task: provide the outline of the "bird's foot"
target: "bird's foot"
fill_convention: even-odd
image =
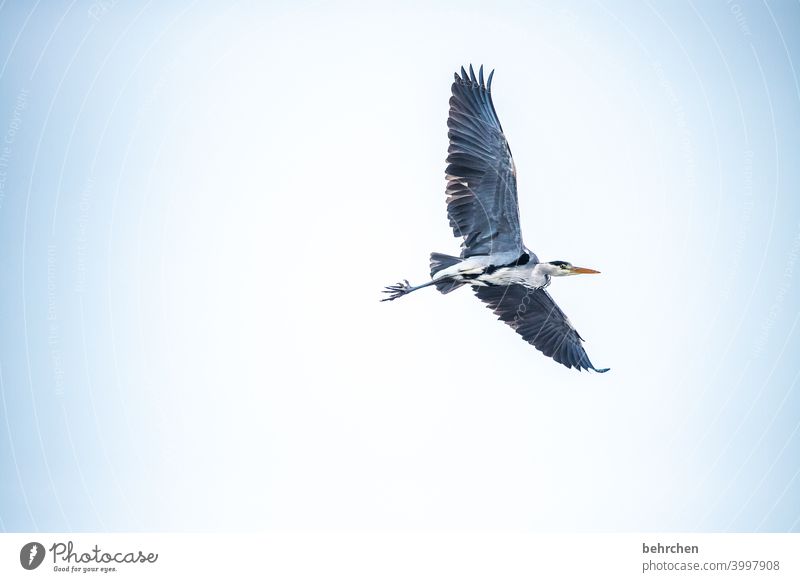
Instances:
[[[390,295],[380,300],[383,301],[391,301],[403,296],[411,291],[412,287],[407,280],[404,280],[394,285],[387,286],[382,292]]]

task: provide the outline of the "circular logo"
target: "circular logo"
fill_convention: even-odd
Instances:
[[[41,565],[45,557],[45,549],[43,545],[37,542],[29,542],[23,546],[20,552],[20,562],[23,568],[27,570],[32,570]]]

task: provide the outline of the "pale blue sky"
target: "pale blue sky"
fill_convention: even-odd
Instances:
[[[401,7],[353,2],[237,3],[222,9],[211,2],[30,5],[10,2],[0,9],[0,148],[0,241],[0,367],[0,527],[10,531],[321,528],[502,528],[545,531],[608,530],[788,531],[800,528],[800,409],[797,268],[800,253],[798,35],[798,7],[787,2],[498,2],[434,2]],[[466,289],[444,297],[429,290],[388,305],[378,303],[382,286],[402,278],[424,280],[429,251],[456,252],[443,204],[447,103],[453,70],[469,62],[495,68],[494,102],[517,161],[524,240],[544,260],[560,259],[600,269],[603,276],[556,280],[550,290],[585,339],[593,363],[613,369],[603,376],[571,372],[543,357],[493,317]]]

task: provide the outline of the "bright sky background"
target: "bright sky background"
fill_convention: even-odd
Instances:
[[[797,384],[798,314],[800,95],[797,76],[799,7],[784,2],[442,2],[399,5],[351,2],[217,3],[5,3],[0,10],[0,167],[0,389],[0,526],[7,530],[192,530],[300,528],[463,528],[550,531],[787,531],[800,529],[800,389]],[[524,241],[543,260],[564,260],[601,270],[603,275],[555,280],[549,289],[585,339],[594,365],[613,368],[607,375],[578,374],[545,358],[495,319],[467,289],[444,297],[428,289],[392,304],[378,303],[381,288],[400,279],[425,280],[430,251],[457,253],[444,211],[446,120],[452,71],[469,62],[495,68],[493,98],[516,160]]]

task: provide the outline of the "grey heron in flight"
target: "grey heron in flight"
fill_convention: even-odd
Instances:
[[[515,168],[511,153],[493,104],[491,94],[493,70],[485,83],[482,65],[477,76],[470,64],[469,75],[463,67],[452,83],[448,124],[449,145],[446,172],[448,217],[455,236],[463,238],[460,257],[433,252],[430,257],[431,280],[414,287],[406,281],[384,288],[388,296],[381,301],[391,301],[422,288],[434,286],[444,295],[464,285],[470,285],[475,293],[499,318],[540,351],[568,368],[606,372],[607,368],[594,368],[582,345],[582,338],[546,290],[552,277],[599,273],[592,269],[577,267],[565,261],[540,262],[535,254],[523,244],[520,227]]]

